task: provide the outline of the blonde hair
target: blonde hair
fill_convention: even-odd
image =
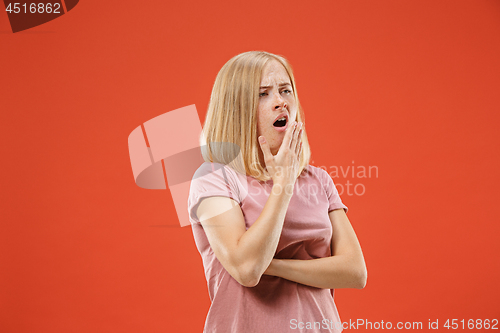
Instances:
[[[270,175],[265,171],[265,166],[261,165],[259,158],[260,147],[257,136],[257,112],[259,97],[259,91],[262,73],[268,62],[276,60],[284,66],[290,78],[293,92],[297,106],[297,121],[305,123],[304,115],[298,99],[295,81],[291,67],[284,57],[261,51],[250,51],[235,56],[226,63],[219,72],[215,80],[200,140],[203,159],[207,162],[213,162],[231,166],[235,171],[251,176],[257,180],[264,181],[271,179]],[[304,128],[302,136],[302,148],[298,177],[309,163],[311,154],[306,133]]]

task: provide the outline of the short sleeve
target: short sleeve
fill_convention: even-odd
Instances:
[[[329,207],[328,212],[337,209],[343,208],[347,214],[348,207],[343,204],[340,197],[337,189],[332,179],[328,173],[324,170],[319,168],[322,180],[323,186],[325,190],[329,203]]]
[[[191,181],[188,202],[188,208],[189,218],[191,223],[200,223],[196,213],[199,205],[204,198],[216,196],[228,197],[234,200],[239,204],[241,203],[240,190],[238,186],[238,182],[234,174],[235,172],[228,167],[217,163],[210,163],[206,162],[196,171]]]

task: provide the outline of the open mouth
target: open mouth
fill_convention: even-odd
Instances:
[[[286,126],[287,120],[287,118],[286,117],[282,117],[280,118],[273,123],[273,126],[276,127],[282,127]]]

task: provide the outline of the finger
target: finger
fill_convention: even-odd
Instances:
[[[297,127],[294,133],[293,139],[291,143],[290,149],[295,153],[299,142],[299,136],[301,132],[302,128],[302,122],[298,122],[300,123],[297,123]]]
[[[264,156],[264,159],[267,167],[267,163],[271,158],[272,160],[273,155],[271,153],[269,145],[265,139],[265,137],[264,136],[260,136],[258,139],[260,146]]]
[[[301,128],[299,131],[298,135],[297,142],[295,149],[296,154],[299,154],[299,150],[301,146],[302,142],[302,133],[303,129]]]
[[[300,142],[299,147],[298,154],[297,152],[297,157],[298,161],[300,161],[302,150],[302,142]]]
[[[281,146],[280,147],[279,152],[283,149],[285,149],[282,147],[290,147],[293,136],[294,131],[296,127],[297,122],[293,121],[292,123],[291,121],[289,128],[287,128],[286,133]]]

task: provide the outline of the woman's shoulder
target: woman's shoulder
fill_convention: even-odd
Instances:
[[[326,192],[330,192],[335,187],[334,182],[332,178],[328,172],[323,168],[314,166],[309,164],[304,170],[300,178],[303,178],[303,182],[307,184],[320,184]]]
[[[191,182],[189,192],[188,207],[197,207],[197,204],[204,198],[214,196],[228,197],[240,204],[248,194],[248,187],[246,175],[242,175],[235,171],[229,166],[224,164],[211,162],[204,162],[195,173]],[[191,214],[195,214],[194,210]]]
[[[203,162],[205,163],[201,164],[195,172],[193,177],[194,179],[216,173],[216,174],[229,173],[233,173],[235,172],[232,168],[227,165],[219,163],[213,162]]]
[[[328,173],[322,168],[314,166],[310,164],[308,164],[300,176],[305,178],[307,177],[311,177],[316,178],[322,181],[323,181],[327,178],[324,177],[329,177]]]
[[[204,188],[213,187],[218,187],[223,188],[227,186],[238,192],[240,188],[246,188],[246,176],[239,173],[229,166],[224,164],[213,162],[204,162],[195,172],[192,178],[192,184],[202,184]]]

